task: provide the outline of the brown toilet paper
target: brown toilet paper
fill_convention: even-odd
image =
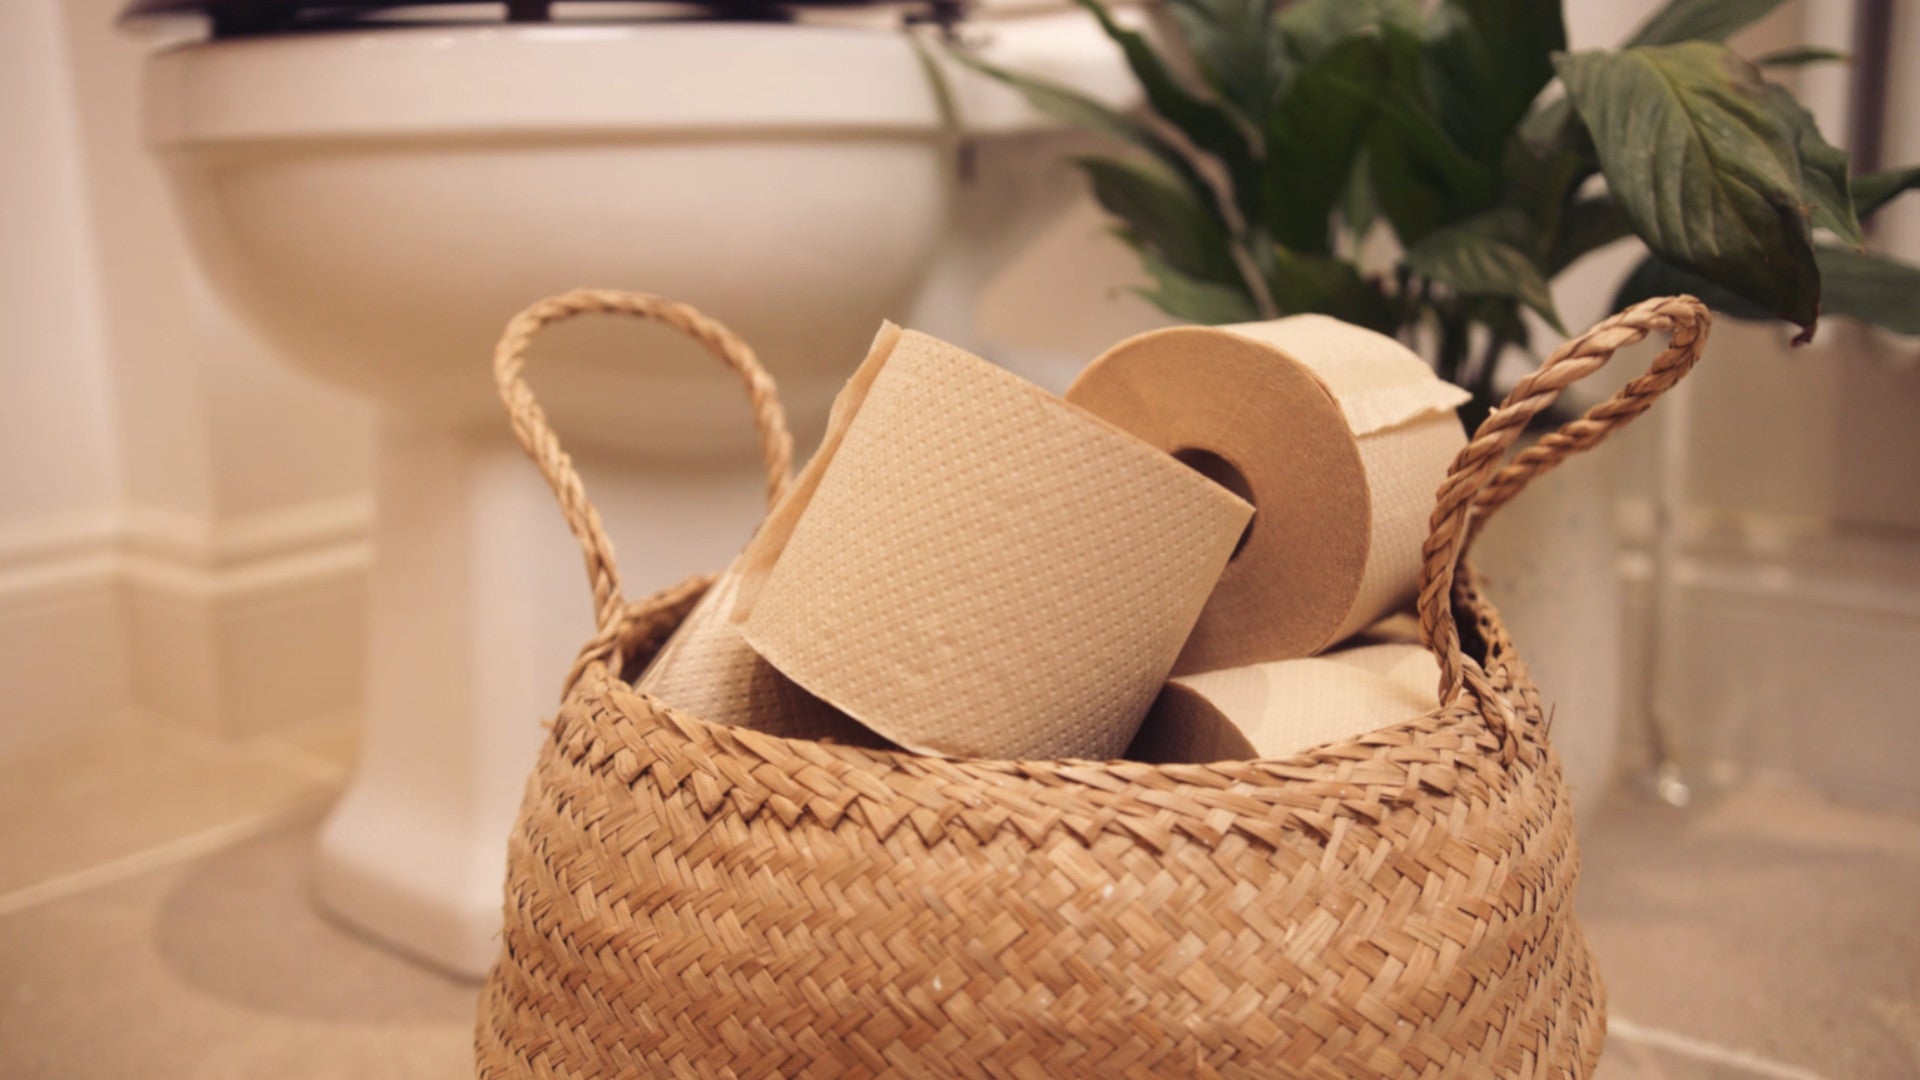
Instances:
[[[1426,713],[1436,707],[1439,668],[1432,654],[1418,645],[1392,643],[1337,650],[1319,656],[1270,662],[1175,678],[1166,685],[1127,753],[1128,758],[1159,764],[1285,758],[1309,748],[1350,739]]]
[[[1222,577],[1173,671],[1178,676],[1318,653],[1413,599],[1434,494],[1465,437],[1453,409],[1469,395],[1438,378],[1415,354],[1389,337],[1326,317],[1307,315],[1254,324],[1166,329],[1137,336],[1104,353],[1069,387],[1067,398],[1248,496],[1257,510],[1251,531]]]
[[[1146,444],[976,357],[932,337],[887,328],[837,404],[828,440],[741,558],[742,584],[733,614],[749,644],[784,675],[898,744],[920,752],[977,757],[1113,757],[1126,746],[1167,675],[1252,512],[1245,502]]]
[[[739,576],[730,570],[714,584],[635,683],[637,689],[675,708],[712,723],[747,727],[779,736],[873,747],[886,747],[886,741],[799,687],[771,666],[747,645],[729,615],[738,592]]]
[[[902,334],[897,326],[884,322],[865,359],[836,399],[822,444],[760,527],[754,540],[700,601],[635,684],[637,689],[708,722],[746,727],[785,737],[810,739],[876,747],[885,747],[887,741],[811,694],[778,671],[748,645],[734,616],[736,608],[744,609],[750,582],[756,586],[805,506],[871,384]]]

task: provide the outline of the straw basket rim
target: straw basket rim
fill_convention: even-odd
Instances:
[[[1003,827],[1018,828],[1031,843],[1062,829],[1086,844],[1111,831],[1163,847],[1172,833],[1211,846],[1234,834],[1273,848],[1296,829],[1326,840],[1341,816],[1377,822],[1396,807],[1460,791],[1465,772],[1492,790],[1512,780],[1501,754],[1502,738],[1480,709],[1463,703],[1437,708],[1340,743],[1326,744],[1285,758],[1161,764],[1125,760],[941,758],[902,750],[816,742],[714,723],[639,691],[604,663],[592,663],[568,694],[568,707],[614,713],[650,744],[646,759],[664,764],[623,770],[616,758],[622,748],[581,743],[561,750],[578,761],[605,758],[623,782],[637,783],[648,773],[663,795],[695,781],[705,804],[732,798],[747,819],[771,808],[790,824],[809,816],[832,828],[850,815],[883,838],[912,818],[895,807],[918,803],[938,820],[915,822],[930,843],[960,813],[982,841]],[[1494,607],[1464,580],[1461,592],[1490,648],[1503,653],[1492,674],[1503,699],[1519,696],[1518,758],[1538,768],[1547,748],[1535,690],[1515,662]],[[703,575],[626,608],[622,627],[639,627],[648,643],[662,642],[713,578]],[[577,727],[557,722],[553,737],[564,744]],[[643,661],[649,650],[645,642],[632,648],[629,662]],[[772,770],[739,763],[758,760]]]

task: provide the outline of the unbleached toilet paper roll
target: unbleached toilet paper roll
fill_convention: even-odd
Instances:
[[[765,574],[747,569],[767,566],[768,537],[782,542],[803,510],[873,380],[902,334],[897,326],[884,322],[861,365],[836,399],[822,444],[760,527],[755,539],[705,594],[636,682],[636,689],[709,722],[750,728],[779,736],[875,747],[887,747],[887,741],[794,683],[749,647],[733,615],[749,582],[757,583]]]
[[[837,404],[828,440],[741,558],[742,588],[733,613],[748,643],[783,675],[896,743],[918,752],[971,757],[1114,757],[1124,749],[1162,684],[1253,511],[1244,501],[1137,439],[983,360],[922,333],[885,331]]]
[[[1069,388],[1066,398],[1180,459],[1250,499],[1257,511],[1250,532],[1221,578],[1173,671],[1181,675],[1317,654],[1412,600],[1435,493],[1466,436],[1453,410],[1469,395],[1438,378],[1420,358],[1390,337],[1323,316],[1307,315],[1259,323],[1219,327],[1184,327],[1148,332],[1121,343],[1094,361]]]
[[[1128,758],[1158,764],[1285,758],[1314,747],[1344,741],[1424,714],[1437,706],[1438,665],[1431,653],[1418,645],[1391,643],[1336,650],[1318,656],[1270,662],[1174,678],[1165,686],[1127,753]]]
[[[710,723],[747,727],[778,736],[880,748],[887,742],[787,679],[748,646],[729,617],[739,585],[739,576],[731,570],[717,579],[635,683],[637,690]]]

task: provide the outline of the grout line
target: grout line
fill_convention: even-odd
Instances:
[[[313,817],[333,799],[332,791],[326,797],[252,815],[195,833],[113,860],[52,878],[0,895],[0,917],[10,916],[53,901],[64,899],[160,869],[188,862]]]
[[[1750,1053],[1663,1029],[1643,1026],[1623,1017],[1613,1016],[1608,1019],[1608,1035],[1664,1050],[1696,1060],[1743,1069],[1755,1075],[1773,1080],[1827,1080],[1819,1074],[1800,1067],[1759,1057]]]

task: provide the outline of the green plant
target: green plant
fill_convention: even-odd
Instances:
[[[1808,340],[1822,311],[1920,334],[1920,268],[1865,253],[1860,221],[1920,181],[1920,166],[1856,177],[1789,90],[1765,77],[1765,68],[1842,59],[1811,48],[1748,61],[1723,44],[1725,37],[1774,8],[1781,0],[1672,0],[1618,49],[1568,53],[1558,0],[1302,0],[1277,8],[1267,0],[1163,0],[1172,28],[1161,46],[1118,22],[1098,0],[1079,0],[1123,52],[1148,106],[1144,116],[1117,112],[1069,89],[989,65],[958,50],[955,59],[1019,89],[1038,110],[1130,145],[1133,154],[1079,160],[1095,194],[1156,284],[1143,294],[1173,316],[1211,324],[1318,310],[1425,345],[1439,373],[1475,392],[1474,412],[1490,407],[1500,355],[1529,341],[1523,307],[1562,330],[1548,282],[1587,252],[1636,235],[1649,253],[1623,284],[1617,302],[1690,290],[1733,317],[1789,319]],[[1369,241],[1383,227],[1398,244]]]

